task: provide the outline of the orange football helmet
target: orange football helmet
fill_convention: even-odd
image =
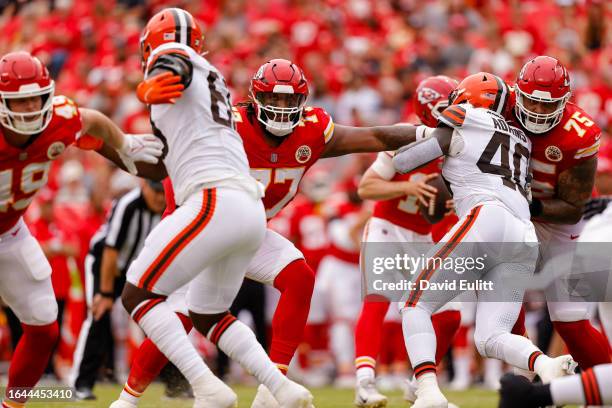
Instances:
[[[203,33],[196,21],[190,13],[180,8],[166,8],[157,13],[149,20],[144,29],[140,39],[141,55],[142,59],[141,63],[144,70],[151,53],[158,47],[163,44],[173,42],[184,44],[190,47],[199,54],[203,52]]]
[[[484,72],[471,75],[462,80],[454,91],[450,94],[449,99],[450,105],[456,105],[466,102],[475,107],[480,107],[492,110],[508,118],[509,116],[511,105],[510,101],[511,93],[510,89],[506,83],[499,77],[493,74]]]

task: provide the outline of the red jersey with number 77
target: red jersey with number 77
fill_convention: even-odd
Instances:
[[[544,134],[528,134],[532,142],[531,163],[533,178],[531,182],[532,197],[541,199],[554,198],[560,173],[597,155],[600,144],[601,131],[591,118],[579,107],[572,103],[567,103],[564,112],[562,119],[557,126]]]
[[[46,129],[39,134],[31,136],[27,144],[21,149],[8,144],[0,126],[0,234],[4,233],[14,226],[25,212],[32,201],[37,191],[46,185],[52,161],[59,157],[65,149],[79,139],[82,126],[79,111],[75,103],[66,97],[56,96],[53,100],[53,117]]]
[[[311,107],[304,108],[302,118],[291,134],[287,135],[279,146],[273,147],[266,142],[263,129],[254,112],[245,105],[239,105],[233,108],[234,121],[238,132],[242,138],[249,163],[251,175],[265,186],[265,195],[263,201],[268,219],[272,218],[294,198],[298,190],[298,186],[305,172],[321,157],[326,145],[333,136],[334,124],[330,115],[323,108]]]
[[[266,210],[266,216],[268,220],[280,212],[296,195],[300,181],[307,170],[321,157],[326,145],[333,136],[334,123],[330,115],[323,108],[311,107],[305,107],[302,118],[291,134],[284,137],[282,143],[276,147],[270,146],[265,140],[262,127],[255,114],[249,109],[248,105],[239,105],[232,108],[233,117],[237,132],[241,136],[249,163],[251,175],[265,186],[265,195],[262,199]],[[167,178],[164,182],[167,203],[165,216],[174,211],[175,205],[171,182]]]

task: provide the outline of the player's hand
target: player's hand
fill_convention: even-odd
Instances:
[[[407,195],[411,195],[416,197],[418,201],[422,203],[427,208],[430,200],[435,198],[437,192],[436,188],[427,184],[428,181],[438,176],[438,173],[437,173],[427,175],[422,179],[417,182],[409,182],[407,186],[406,193]]]
[[[160,104],[175,103],[176,98],[181,97],[184,86],[181,82],[181,76],[180,76],[167,71],[149,78],[139,83],[137,87],[137,96],[140,101],[147,104]]]
[[[108,297],[103,296],[99,293],[94,296],[92,303],[92,315],[95,321],[99,320],[103,317],[105,313],[109,312],[113,308],[114,300]]]
[[[609,204],[612,200],[612,197],[599,197],[597,198],[593,198],[588,201],[584,207],[583,216],[584,219],[587,220],[598,214],[599,214],[606,210]]]
[[[161,140],[151,134],[134,135],[125,133],[123,145],[118,151],[119,156],[129,172],[135,175],[137,174],[136,162],[142,162],[154,164],[158,162],[159,158],[162,154],[164,146]]]
[[[454,200],[452,199],[450,199],[446,201],[446,207],[447,211],[444,216],[448,216],[455,213],[455,209]]]

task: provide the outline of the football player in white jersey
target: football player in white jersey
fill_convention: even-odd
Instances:
[[[180,369],[192,386],[195,398],[194,407],[236,407],[237,395],[213,374],[191,344],[179,319],[165,301],[167,296],[184,285],[189,284],[187,299],[191,319],[198,330],[267,386],[282,407],[308,408],[312,406],[312,396],[308,390],[286,378],[270,360],[250,329],[229,313],[229,309],[242,283],[247,266],[263,240],[266,227],[265,211],[262,203],[263,187],[249,175],[249,166],[242,142],[234,127],[228,90],[222,75],[202,56],[203,42],[202,32],[191,15],[182,9],[168,7],[149,19],[141,38],[142,61],[145,79],[139,86],[137,92],[140,100],[150,105],[151,122],[156,136],[165,143],[163,161],[173,185],[178,209],[161,221],[148,237],[141,252],[129,268],[122,300],[128,312],[160,350]],[[118,400],[112,407],[136,407],[136,401]]]
[[[528,193],[528,172],[531,143],[522,130],[509,126],[503,115],[508,112],[509,88],[499,77],[488,73],[478,73],[464,79],[450,97],[451,106],[444,111],[435,130],[427,129],[423,132],[424,138],[400,150],[394,157],[394,165],[399,172],[408,172],[445,155],[442,175],[452,190],[455,206],[460,219],[427,257],[453,261],[470,257],[474,260],[481,259],[481,266],[468,267],[462,276],[467,279],[476,278],[492,284],[476,289],[478,301],[474,337],[478,352],[485,357],[496,358],[523,369],[537,372],[545,382],[567,373],[571,362],[570,355],[552,359],[545,355],[526,337],[510,334],[521,308],[524,293],[521,288],[504,287],[509,275],[517,279],[529,279],[533,273],[537,257],[537,240],[534,227],[530,220]],[[458,269],[441,267],[441,263],[429,260],[414,281],[416,288],[408,293],[407,301],[400,303],[406,347],[418,382],[416,408],[446,408],[449,404],[437,385],[435,359],[436,339],[431,321],[432,314],[462,291],[457,278]],[[441,284],[455,280],[456,288],[450,287],[446,290],[428,290],[424,283]]]

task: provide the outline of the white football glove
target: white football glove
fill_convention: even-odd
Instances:
[[[129,172],[135,175],[137,174],[136,162],[142,162],[154,164],[158,162],[159,158],[162,154],[163,148],[164,146],[161,140],[151,134],[125,134],[123,146],[118,151],[119,156]]]

